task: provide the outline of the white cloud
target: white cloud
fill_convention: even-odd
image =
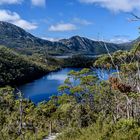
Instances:
[[[75,17],[73,20],[73,22],[83,25],[91,25],[93,23],[87,20],[83,19],[82,19]]]
[[[0,5],[7,4],[20,4],[25,0],[0,0]],[[33,6],[45,6],[46,2],[46,0],[30,0]]]
[[[45,6],[46,2],[46,0],[31,0],[32,4],[35,6]]]
[[[76,30],[76,26],[74,24],[68,23],[58,23],[60,24],[52,25],[49,27],[49,31],[61,32],[65,31],[69,31]]]
[[[109,40],[109,42],[118,44],[130,42],[132,40],[130,40],[126,38],[113,38]]]
[[[114,36],[113,37],[109,39],[101,37],[102,38],[96,37],[90,38],[91,40],[96,41],[101,41],[113,43],[118,44],[131,42],[133,40],[129,38],[131,37],[128,35],[116,35]]]
[[[111,40],[110,38],[109,42],[120,44],[120,43],[124,43],[132,41],[131,39],[130,41],[130,37],[126,35],[118,35],[114,36]]]
[[[0,0],[0,5],[5,4],[18,4],[22,2],[24,0]]]
[[[12,12],[8,10],[0,10],[0,21],[5,21],[16,25],[24,29],[28,30],[32,30],[37,28],[37,25],[35,23],[29,22],[21,18],[20,15],[15,12]]]
[[[51,41],[55,42],[53,41],[58,41],[62,38],[58,38],[48,37],[42,37],[42,39]]]
[[[120,11],[127,12],[131,12],[131,11],[140,9],[140,0],[79,0],[80,2],[92,4],[97,4],[112,11],[116,12]]]

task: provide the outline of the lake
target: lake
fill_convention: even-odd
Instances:
[[[52,95],[58,95],[58,87],[62,84],[63,84],[65,79],[67,78],[67,74],[72,70],[78,71],[82,69],[80,68],[65,68],[56,72],[52,72],[46,75],[39,79],[33,81],[29,83],[23,85],[19,87],[19,88],[23,94],[24,97],[30,99],[36,104],[40,102],[49,100]],[[112,73],[116,71],[114,70],[110,71],[109,74],[105,69],[104,72],[104,77],[102,77],[102,71],[101,73],[100,69],[97,69],[93,70],[101,80],[102,79],[107,80],[109,76]]]

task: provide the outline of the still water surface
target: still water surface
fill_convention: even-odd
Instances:
[[[46,75],[39,79],[35,80],[30,83],[25,84],[19,87],[19,88],[23,94],[24,97],[30,99],[36,104],[40,102],[49,100],[52,95],[58,95],[58,87],[62,84],[63,84],[65,79],[67,78],[67,74],[72,70],[78,71],[82,69],[80,68],[65,68],[56,72],[52,72]],[[104,77],[102,77],[105,80],[107,80],[110,74],[116,71],[114,70],[113,70],[109,73],[106,71],[104,71]],[[101,79],[101,71],[98,69],[96,69],[94,70],[98,77]]]

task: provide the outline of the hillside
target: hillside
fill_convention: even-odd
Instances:
[[[8,84],[15,84],[16,82],[16,85],[19,84],[32,80],[50,71],[50,69],[47,64],[44,64],[35,60],[34,61],[30,58],[26,56],[19,55],[19,54],[5,47],[1,46],[0,47],[0,86]],[[54,67],[52,70],[55,69]]]
[[[123,46],[124,50],[131,50],[135,44],[136,46],[140,41],[140,37],[139,37],[134,40],[133,41],[120,44],[119,45],[120,47]]]
[[[104,42],[100,41],[94,41],[87,38],[82,37],[78,36],[74,36],[68,39],[63,39],[58,42],[60,42],[65,45],[71,50],[73,50],[73,52],[78,52],[76,53],[82,52],[80,53],[87,54],[98,55],[106,53],[106,50],[104,46]],[[111,51],[109,52],[113,52],[117,50],[121,50],[119,49],[123,50],[123,46],[120,46],[116,44],[111,43],[107,43],[106,41],[106,44],[108,48]]]
[[[25,54],[40,53],[44,53],[44,51],[49,52],[47,51],[51,52],[51,50],[61,53],[61,50],[63,50],[63,46],[66,51],[66,47],[59,43],[52,42],[41,39],[34,36],[27,32],[21,28],[9,23],[0,21],[0,26],[0,44],[15,49],[15,50]]]
[[[104,47],[100,44],[103,44],[103,42],[90,40],[90,39],[78,36],[71,37],[70,39],[63,39],[57,42],[53,42],[41,39],[32,35],[21,28],[9,23],[0,21],[0,44],[3,45],[4,45],[17,51],[23,54],[27,54],[29,55],[35,53],[43,54],[58,55],[78,54],[90,54],[97,55],[101,54],[106,53],[106,51]],[[117,50],[124,49],[124,46],[111,43],[106,43],[111,53]]]

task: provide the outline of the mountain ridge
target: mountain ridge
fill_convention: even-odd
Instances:
[[[98,55],[107,53],[107,52],[104,46],[103,48],[104,42],[100,41],[94,41],[85,37],[75,36],[72,37],[68,39],[60,39],[62,40],[52,42],[52,41],[42,39],[33,35],[29,33],[23,29],[17,26],[7,22],[0,21],[0,33],[1,31],[0,38],[0,45],[3,45],[11,48],[21,53],[31,55],[29,54],[37,53],[53,55],[58,55],[77,54],[87,54]],[[106,46],[107,45],[110,52],[114,52],[118,50],[124,50],[128,48],[123,46],[126,46],[124,45],[123,45],[111,43],[106,42]],[[129,49],[130,47],[130,46],[128,47]]]
[[[87,50],[87,52],[92,52],[91,54],[94,54],[93,52],[97,52],[97,49],[101,50],[98,52],[100,53],[95,53],[95,56],[96,55],[100,54],[102,51],[106,52],[106,50],[104,46],[104,43],[106,43],[112,53],[113,51],[118,49],[118,45],[114,43],[110,43],[101,41],[96,41],[89,39],[85,37],[81,37],[77,35],[78,36],[73,36],[67,39],[62,39],[58,41],[65,45],[69,47],[67,48],[71,48],[75,50],[76,51],[80,51],[81,49],[83,50]]]

